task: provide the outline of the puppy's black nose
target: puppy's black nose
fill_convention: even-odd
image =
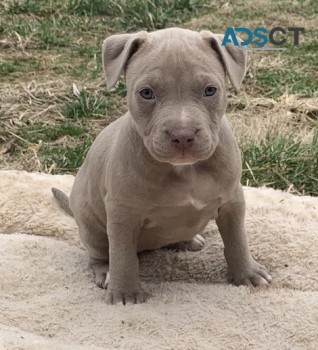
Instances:
[[[171,142],[173,143],[175,147],[182,149],[190,148],[192,145],[195,139],[195,131],[194,129],[186,128],[179,128],[177,129],[173,129],[170,134]]]

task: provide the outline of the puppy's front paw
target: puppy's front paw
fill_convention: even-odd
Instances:
[[[237,270],[232,271],[232,275],[234,284],[238,286],[241,285],[252,285],[255,287],[263,287],[268,286],[272,282],[272,278],[265,267],[257,262],[252,258],[251,258],[249,263],[244,269],[235,271]]]
[[[110,305],[123,304],[123,305],[130,304],[140,304],[145,302],[146,300],[146,294],[140,289],[129,291],[122,292],[114,290],[110,287],[108,287],[107,292],[106,299],[106,303]]]

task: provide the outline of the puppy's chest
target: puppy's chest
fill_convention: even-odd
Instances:
[[[149,216],[158,219],[154,221],[174,219],[178,220],[181,225],[182,221],[193,222],[201,220],[208,216],[212,217],[217,215],[217,210],[222,203],[224,198],[214,182],[211,178],[195,178],[187,181],[173,182],[173,181],[167,185],[159,192],[149,210]]]

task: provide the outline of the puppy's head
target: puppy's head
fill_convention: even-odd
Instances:
[[[246,58],[245,52],[232,45],[221,46],[222,35],[216,35],[207,31],[199,32],[176,28],[171,28],[150,33],[144,32],[129,34],[114,35],[106,39],[103,44],[103,64],[108,88],[113,87],[124,70],[127,89],[127,95],[128,107],[136,128],[143,139],[144,145],[155,159],[175,165],[190,164],[209,158],[213,153],[218,143],[218,135],[221,123],[226,107],[226,88],[225,79],[227,74],[236,90],[238,90],[245,74]]]

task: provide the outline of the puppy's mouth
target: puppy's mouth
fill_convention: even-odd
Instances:
[[[166,150],[164,151],[155,147],[155,145],[152,145],[150,152],[155,159],[161,162],[165,162],[174,165],[190,165],[196,163],[197,161],[204,160],[210,157],[212,153],[211,147],[206,147],[198,150],[186,149],[175,150],[177,149],[170,150]]]
[[[189,165],[194,163],[199,160],[200,160],[200,157],[198,156],[193,155],[191,151],[183,149],[184,150],[177,151],[175,156],[174,157],[170,159],[169,163],[170,163],[173,165]]]

